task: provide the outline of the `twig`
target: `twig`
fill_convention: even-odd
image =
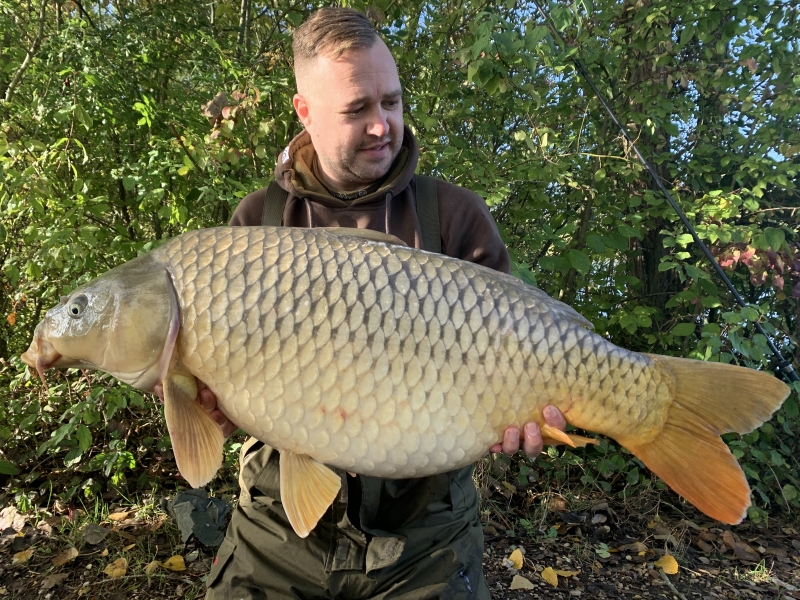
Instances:
[[[675,594],[682,600],[688,600],[681,592],[679,592],[673,584],[669,579],[663,569],[660,569],[661,574],[662,578],[667,584],[673,592]]]
[[[13,97],[15,91],[23,75],[29,66],[32,60],[39,50],[44,36],[45,11],[47,4],[47,0],[42,0],[38,20],[38,29],[36,37],[32,45],[28,50],[23,61],[16,71],[11,81],[5,91],[5,102],[9,103]]]

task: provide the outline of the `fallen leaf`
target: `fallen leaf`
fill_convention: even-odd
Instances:
[[[95,524],[89,523],[83,527],[83,536],[86,543],[93,545],[99,544],[111,531]]]
[[[114,513],[108,515],[108,519],[112,521],[122,521],[127,519],[133,515],[136,511],[126,511],[122,512],[118,512]]]
[[[562,512],[566,511],[566,503],[564,499],[559,497],[552,497],[548,502],[547,509],[551,512]]]
[[[0,587],[0,596],[6,595],[7,593],[7,588],[4,587]]]
[[[105,557],[109,555],[109,551],[106,547],[101,553],[100,555],[101,557]]]
[[[548,583],[554,587],[558,587],[558,576],[554,570],[550,567],[546,567],[541,573],[541,577]]]
[[[154,560],[152,561],[146,565],[144,570],[147,575],[152,575],[158,569],[160,565],[159,561]]]
[[[126,558],[120,558],[115,561],[106,567],[103,572],[107,575],[112,578],[119,578],[125,575],[127,571],[127,567],[128,563]]]
[[[69,573],[59,573],[50,575],[43,580],[42,585],[43,590],[48,590],[60,584],[69,577]]]
[[[581,572],[579,571],[572,571],[557,570],[553,571],[559,576],[566,577],[572,577],[577,575]]]
[[[28,549],[14,554],[12,561],[12,564],[26,564],[31,557],[33,553],[33,549]]]
[[[3,531],[10,527],[18,532],[22,530],[27,521],[27,517],[19,513],[16,507],[9,506],[0,511],[0,531]]]
[[[697,539],[696,545],[704,552],[708,554],[713,553],[714,549],[711,545],[704,541],[699,539],[698,541]]]
[[[52,564],[57,567],[63,566],[65,564],[73,560],[79,556],[79,552],[75,547],[71,547],[66,550],[56,555],[52,559]]]
[[[620,546],[619,549],[621,551],[628,551],[638,553],[643,553],[647,551],[647,546],[641,542],[636,541],[632,543]]]
[[[679,567],[677,562],[675,558],[671,555],[665,555],[653,564],[654,566],[659,567],[668,575],[673,575],[678,573]]]
[[[514,569],[521,570],[523,565],[523,556],[521,550],[517,547],[512,553],[509,558],[509,559],[512,564]]]
[[[510,587],[511,590],[524,589],[534,589],[534,585],[526,578],[519,575],[515,575],[512,580]]]
[[[181,555],[174,555],[162,563],[161,562],[161,566],[170,570],[175,571],[182,571],[186,570],[185,562]]]
[[[127,545],[124,548],[123,546],[123,551],[127,551],[130,550],[136,546],[135,542],[131,544]]]

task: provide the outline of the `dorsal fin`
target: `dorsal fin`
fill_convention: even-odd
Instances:
[[[404,241],[397,237],[392,235],[368,229],[339,227],[327,227],[323,228],[318,228],[337,236],[356,237],[371,241],[379,242],[396,245],[408,246]]]

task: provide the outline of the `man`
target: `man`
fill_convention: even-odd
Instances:
[[[478,495],[471,477],[472,467],[416,480],[385,480],[342,473],[342,494],[308,537],[301,540],[290,527],[280,502],[277,452],[251,438],[241,450],[240,501],[208,579],[207,600],[281,598],[490,598],[482,571],[483,539],[478,516]],[[292,102],[305,130],[292,141],[279,158],[274,177],[287,194],[281,224],[302,227],[359,227],[389,233],[418,248],[422,243],[416,208],[417,143],[403,124],[401,86],[393,57],[364,15],[349,9],[324,8],[316,12],[295,32],[293,43],[297,90]],[[508,272],[509,258],[485,203],[471,191],[437,180],[437,191],[442,253]],[[244,198],[234,214],[230,225],[261,225],[266,201],[265,188]],[[542,451],[542,436],[536,423],[525,424],[522,450],[532,457]],[[199,398],[228,435],[234,427],[218,410],[211,390],[202,390]],[[520,450],[520,431],[509,426],[502,441],[490,450],[512,454]],[[545,411],[546,423],[563,430],[566,421],[558,410],[549,406]]]

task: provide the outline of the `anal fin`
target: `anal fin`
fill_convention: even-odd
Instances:
[[[341,478],[328,467],[309,457],[286,450],[282,450],[280,456],[280,479],[281,501],[291,524],[298,536],[305,539],[335,499],[341,486]]]
[[[224,437],[219,426],[196,400],[198,392],[194,376],[169,371],[163,382],[165,415],[176,461],[179,471],[192,487],[201,487],[210,481],[222,464]]]
[[[588,438],[574,434],[567,433],[547,424],[540,426],[544,445],[554,445],[565,444],[571,447],[584,447],[589,444],[599,444],[598,440]]]

